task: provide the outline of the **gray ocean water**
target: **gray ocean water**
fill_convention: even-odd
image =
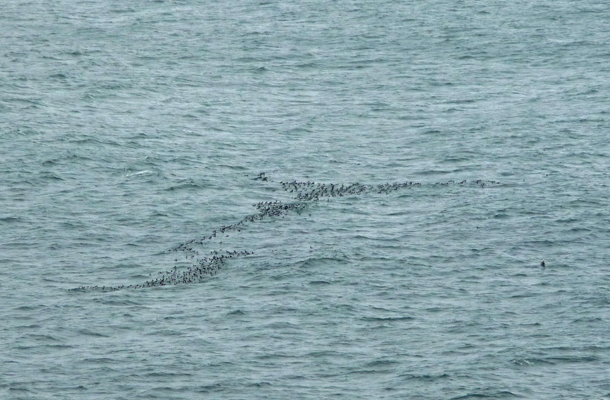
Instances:
[[[610,397],[610,178],[610,3],[596,0],[520,1],[479,0],[373,1],[205,1],[13,0],[2,3],[0,16],[0,399],[311,399],[334,398],[361,399],[598,399]],[[191,274],[200,257],[226,257],[216,270],[191,279],[157,284],[164,277]],[[274,216],[260,214],[259,202],[294,206]],[[330,186],[335,194],[306,199],[297,198]],[[369,189],[361,193],[340,189],[356,183]]]

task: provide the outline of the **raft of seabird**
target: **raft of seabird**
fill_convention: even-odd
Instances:
[[[336,197],[355,196],[370,194],[388,194],[395,191],[420,187],[422,183],[410,181],[372,185],[356,183],[344,184],[305,182],[279,182],[284,191],[292,193],[294,202],[270,201],[259,202],[253,205],[258,212],[245,217],[236,223],[229,225],[224,225],[198,237],[179,244],[167,250],[168,253],[184,252],[184,258],[193,263],[187,268],[180,268],[176,265],[170,270],[158,273],[159,277],[136,284],[113,286],[83,286],[72,290],[91,290],[114,291],[124,289],[137,289],[194,283],[201,282],[210,277],[216,275],[229,260],[252,255],[254,251],[222,251],[214,250],[201,257],[195,246],[202,245],[230,232],[240,232],[246,225],[267,219],[273,219],[285,216],[289,213],[299,214],[313,202]],[[465,185],[470,184],[480,187],[499,185],[501,182],[480,180],[472,181],[459,181],[435,182],[433,186]],[[264,173],[260,173],[253,179],[265,182],[273,182]],[[544,261],[540,264],[544,267]]]

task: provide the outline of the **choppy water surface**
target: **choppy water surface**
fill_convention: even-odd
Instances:
[[[589,399],[610,397],[609,274],[610,224],[608,174],[610,5],[602,1],[509,2],[492,1],[360,2],[237,2],[147,1],[136,4],[61,0],[8,2],[0,10],[0,379],[0,394],[8,399],[261,398],[480,398]]]

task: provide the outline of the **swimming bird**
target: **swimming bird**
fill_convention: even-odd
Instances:
[[[541,267],[545,268],[546,267],[545,260],[543,259],[540,265]]]

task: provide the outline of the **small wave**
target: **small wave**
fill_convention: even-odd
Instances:
[[[516,398],[520,398],[525,397],[509,391],[491,391],[484,393],[471,393],[461,396],[451,398],[451,400],[457,400],[478,399],[501,399]]]
[[[402,316],[400,317],[366,317],[360,318],[364,321],[399,321],[412,320],[415,318],[407,316]]]
[[[427,382],[433,382],[438,380],[450,378],[449,374],[444,373],[439,375],[421,374],[423,375],[415,374],[407,374],[399,375],[399,377],[404,378],[410,380],[415,380]]]
[[[0,217],[0,223],[15,223],[22,222],[22,218],[21,217],[17,217],[10,216],[6,217]]]
[[[99,358],[86,358],[82,360],[82,361],[86,363],[97,364],[112,364],[116,363],[117,360],[110,358],[103,357]]]
[[[546,359],[534,358],[521,358],[519,359],[515,359],[511,360],[512,363],[519,366],[531,366],[547,364],[550,365],[555,365],[555,363],[547,360]]]
[[[152,171],[148,170],[143,170],[145,171],[134,172],[136,173],[130,173],[124,176],[128,177],[146,175],[156,175],[156,173]]]
[[[226,390],[226,387],[221,384],[217,383],[216,384],[206,385],[198,387],[195,391],[199,393],[220,392]]]
[[[86,329],[81,329],[83,330],[79,330],[79,333],[84,335],[98,337],[110,337],[108,336],[98,332],[94,332],[90,330]]]
[[[178,185],[174,185],[169,187],[165,189],[166,191],[187,190],[199,190],[205,187],[205,186],[192,182],[188,182],[190,183],[186,183]]]
[[[365,365],[365,367],[371,368],[378,367],[383,367],[397,364],[401,363],[395,360],[376,360]]]

